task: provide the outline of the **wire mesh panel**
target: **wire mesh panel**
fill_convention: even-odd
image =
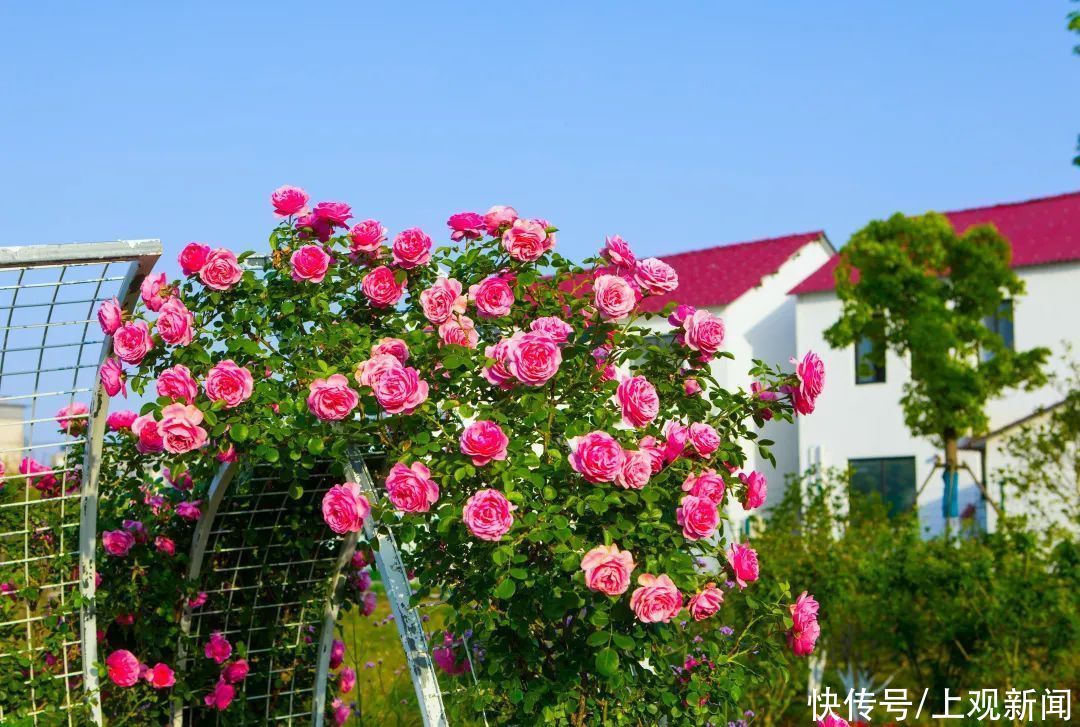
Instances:
[[[134,303],[140,282],[162,251],[157,240],[0,248],[0,720],[3,724],[68,725],[101,723],[96,697],[93,551],[96,529],[96,459],[100,454],[106,398],[97,383],[97,369],[112,344],[104,340],[94,314],[101,301],[117,296],[127,309]]]

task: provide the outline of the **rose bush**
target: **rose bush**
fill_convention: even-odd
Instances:
[[[544,220],[523,218],[510,206],[452,216],[448,224],[454,245],[440,247],[420,228],[404,230],[386,248],[387,230],[373,219],[348,227],[353,211],[343,202],[308,205],[306,192],[285,186],[271,196],[278,217],[264,265],[244,267],[251,256],[192,242],[179,256],[184,280],[153,279],[133,317],[105,307],[100,318],[117,351],[100,373],[111,393],[157,391],[121,436],[135,462],[119,465],[133,471],[167,467],[172,481],[192,481],[194,490],[177,497],[193,507],[223,460],[272,469],[291,489],[313,531],[356,532],[368,518],[377,528],[392,529],[404,549],[418,599],[438,596],[449,606],[448,629],[481,643],[486,657],[474,667],[467,699],[449,700],[454,716],[485,715],[498,723],[653,724],[663,715],[678,724],[715,722],[742,713],[741,695],[786,648],[794,617],[807,620],[783,584],[762,580],[753,544],[726,542],[722,526],[729,499],[756,508],[764,498],[764,479],[743,469],[750,447],[772,456],[756,431],[763,423],[813,411],[825,375],[811,353],[790,374],[754,361],[752,392],[723,390],[712,375],[710,361],[723,357],[724,323],[711,312],[671,304],[668,317],[640,312],[642,298],[677,290],[677,274],[659,259],[638,260],[625,240],[610,237],[602,254],[576,266],[556,252],[557,228]],[[339,473],[348,449],[375,445],[387,464],[375,474],[381,497],[370,500]],[[223,674],[193,695],[211,709],[233,709],[234,684]],[[304,491],[327,467],[339,478],[316,505]],[[726,629],[723,603],[740,600],[748,617]],[[205,647],[216,668],[230,656],[216,640]],[[110,536],[107,551],[124,551],[128,538]],[[657,343],[656,327],[673,330],[671,343]],[[805,629],[796,629],[795,648],[805,652]],[[348,705],[335,703],[332,716],[348,713]]]

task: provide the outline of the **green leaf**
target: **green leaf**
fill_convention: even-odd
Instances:
[[[243,442],[249,437],[249,430],[248,426],[242,423],[236,423],[231,426],[230,431],[230,438],[236,442]]]
[[[516,593],[516,584],[512,579],[508,578],[499,583],[494,592],[495,597],[505,600],[510,598]]]
[[[619,661],[618,653],[614,649],[607,647],[596,654],[595,661],[595,665],[597,673],[604,677],[609,678],[614,676],[618,673]]]

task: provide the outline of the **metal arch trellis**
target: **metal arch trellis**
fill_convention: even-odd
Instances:
[[[0,700],[0,723],[14,717],[32,725],[101,723],[96,663],[95,572],[98,470],[108,400],[98,381],[97,368],[111,352],[111,339],[96,335],[95,312],[101,301],[116,296],[129,311],[138,297],[139,286],[162,252],[159,240],[141,240],[0,248],[0,452],[0,648],[0,676],[6,697]],[[59,408],[77,403],[88,404],[88,412],[72,415],[76,437],[59,435],[53,415]],[[75,445],[84,445],[84,462],[67,462],[65,452]]]

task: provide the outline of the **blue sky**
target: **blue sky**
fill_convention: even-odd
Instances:
[[[914,1],[903,3],[828,2],[596,3],[5,3],[0,11],[0,197],[5,214],[0,244],[145,237],[163,238],[171,270],[179,247],[193,238],[238,249],[263,248],[271,224],[267,194],[282,182],[304,186],[317,199],[348,200],[359,215],[379,218],[394,231],[417,224],[443,239],[448,214],[502,203],[559,225],[562,251],[579,258],[599,247],[605,234],[621,233],[641,252],[655,254],[823,228],[838,245],[867,220],[897,211],[946,210],[1080,189],[1080,170],[1069,165],[1080,126],[1080,63],[1064,25],[1070,2]]]

